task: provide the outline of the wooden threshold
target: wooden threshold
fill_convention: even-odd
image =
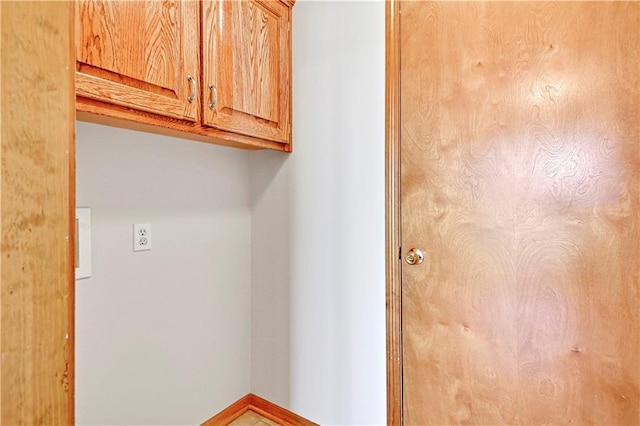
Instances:
[[[248,411],[252,411],[278,424],[288,426],[310,426],[316,424],[294,413],[253,394],[248,394],[231,405],[202,424],[202,426],[223,426],[229,424]]]

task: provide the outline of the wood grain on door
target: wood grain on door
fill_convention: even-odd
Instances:
[[[404,265],[402,275],[403,397],[405,424],[640,424],[640,215],[640,2],[401,2],[401,228],[403,253],[416,246],[426,253],[423,265]]]
[[[76,2],[76,88],[78,95],[92,99],[111,102],[116,105],[147,111],[165,116],[193,121],[197,120],[199,112],[200,68],[199,4],[195,1],[121,1],[82,0]]]
[[[291,140],[291,98],[290,7],[286,2],[269,0],[229,1],[221,0],[208,0],[203,3],[203,81],[206,88],[210,88],[203,110],[204,124],[228,131],[288,144]],[[213,21],[217,25],[204,25]]]

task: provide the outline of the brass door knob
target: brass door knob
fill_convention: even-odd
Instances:
[[[414,265],[423,263],[424,259],[424,256],[422,251],[418,249],[413,248],[409,250],[410,251],[406,254],[405,259],[406,263],[410,265]]]

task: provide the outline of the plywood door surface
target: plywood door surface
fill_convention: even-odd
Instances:
[[[204,123],[223,130],[285,143],[290,141],[290,8],[279,1],[241,1],[213,0],[203,2],[203,81],[207,91],[212,84],[217,92],[210,90],[205,98],[203,109]]]
[[[413,246],[426,251],[423,265],[403,266],[403,305],[402,309],[404,420],[408,424],[640,424],[639,280],[640,210],[640,76],[639,45],[640,2],[402,2],[401,7],[401,205],[403,253]]]
[[[195,1],[120,1],[82,0],[76,2],[76,91],[81,96],[181,119],[196,120],[200,109],[199,22],[199,4]],[[196,98],[192,102],[188,100],[194,88],[195,83]],[[193,76],[193,82],[189,82],[189,76]]]

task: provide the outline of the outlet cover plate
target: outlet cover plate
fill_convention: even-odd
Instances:
[[[91,208],[81,207],[76,208],[76,246],[75,250],[76,258],[75,279],[77,280],[91,277],[92,273],[91,252]]]
[[[143,224],[133,224],[133,252],[142,251],[146,251],[151,250],[151,226],[148,222]]]

